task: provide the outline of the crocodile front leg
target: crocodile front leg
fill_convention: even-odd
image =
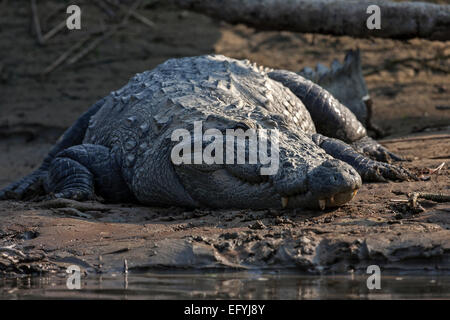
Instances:
[[[396,161],[404,161],[404,159],[397,155],[391,152],[374,140],[368,136],[366,136],[352,143],[353,148],[357,151],[368,156],[373,159],[389,163],[393,160]]]
[[[111,150],[101,145],[84,144],[71,147],[59,153],[51,163],[45,183],[45,188],[48,193],[52,193],[56,198],[67,198],[77,200],[82,200],[95,199],[97,194],[110,202],[133,201],[134,198],[122,176],[121,167],[116,161],[116,158]]]
[[[400,166],[395,165],[374,160],[358,152],[351,146],[337,139],[326,137],[320,134],[314,134],[312,137],[313,141],[330,155],[351,165],[360,175],[364,182],[385,182],[388,180],[397,180],[401,181],[410,180],[419,180],[416,176]]]
[[[388,162],[392,159],[398,161],[403,160],[402,158],[390,152],[374,140],[367,136],[367,132],[363,125],[349,109],[341,103],[326,90],[314,83],[293,72],[282,70],[274,70],[268,74],[273,79],[280,82],[291,90],[303,103],[308,110],[313,120],[318,132],[323,135],[341,140],[352,145],[354,149],[378,161]]]

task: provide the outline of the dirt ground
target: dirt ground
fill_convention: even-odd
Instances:
[[[170,58],[215,53],[251,60],[263,65],[296,71],[319,62],[329,65],[333,59],[342,60],[346,50],[360,48],[365,79],[374,103],[374,122],[387,133],[381,143],[409,159],[404,166],[430,179],[416,182],[365,184],[354,200],[339,209],[320,212],[300,210],[269,210],[261,211],[239,210],[202,210],[188,211],[178,208],[152,208],[133,205],[109,205],[96,202],[79,203],[71,201],[30,202],[0,201],[0,273],[26,273],[61,270],[67,264],[78,264],[87,271],[106,272],[122,270],[126,259],[129,270],[145,270],[149,268],[213,269],[290,268],[316,273],[361,271],[373,263],[392,270],[450,271],[450,204],[419,199],[423,212],[411,211],[404,202],[407,192],[450,193],[450,127],[450,43],[421,40],[397,41],[382,39],[357,39],[285,32],[261,32],[241,25],[231,26],[194,13],[179,10],[160,4],[148,4],[138,11],[155,24],[152,28],[131,17],[127,25],[99,44],[94,50],[71,65],[64,64],[45,76],[41,73],[71,47],[82,39],[97,40],[103,30],[109,31],[121,17],[108,17],[101,8],[86,1],[77,2],[82,9],[82,29],[74,31],[62,30],[43,45],[38,45],[31,24],[31,9],[21,1],[0,1],[0,138],[0,188],[28,173],[39,164],[50,148],[67,127],[96,100],[123,86],[135,73],[150,69]],[[39,1],[39,14],[44,34],[66,18],[65,5],[59,1]],[[437,167],[445,162],[440,172],[429,175],[428,169]]]

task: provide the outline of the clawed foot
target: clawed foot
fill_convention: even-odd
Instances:
[[[391,152],[381,145],[376,141],[367,136],[357,141],[352,144],[355,150],[361,153],[366,155],[372,159],[383,162],[390,163],[394,160],[395,161],[405,161],[403,158]]]
[[[398,181],[419,180],[417,176],[400,166],[395,165],[381,162],[377,161],[369,161],[359,173],[362,177],[364,181],[373,182],[386,182],[389,180],[394,181]]]
[[[19,200],[27,198],[31,198],[42,194],[43,179],[46,173],[38,170],[25,177],[9,185],[0,191],[0,200],[8,200],[10,199]]]
[[[360,171],[363,180],[373,182],[385,182],[389,180],[396,181],[419,180],[417,176],[402,167],[398,165],[391,164],[392,160],[397,161],[404,161],[404,159],[388,150],[377,142],[369,137],[365,137],[353,143],[353,148],[373,160],[368,161],[361,165],[362,167]]]
[[[19,200],[37,198],[35,199],[48,200],[58,198],[70,199],[79,201],[92,200],[101,200],[96,197],[93,192],[89,190],[71,189],[66,189],[59,192],[44,195],[43,181],[46,174],[47,173],[39,170],[11,184],[0,191],[0,200]]]
[[[51,198],[61,198],[74,200],[79,201],[93,200],[97,200],[97,199],[93,193],[89,191],[82,190],[76,189],[67,189],[60,192],[52,194]]]

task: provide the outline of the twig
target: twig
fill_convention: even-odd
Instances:
[[[430,175],[435,173],[439,173],[442,168],[444,167],[445,163],[446,162],[442,162],[439,166],[433,169],[429,169],[428,168],[429,172]]]
[[[428,175],[424,175],[424,173],[421,174],[419,178],[423,181],[429,181],[431,179],[431,175],[436,174],[438,174],[443,167],[444,167],[445,163],[446,162],[443,162],[437,167],[433,169],[429,168],[427,168],[428,172]]]
[[[40,45],[44,44],[44,41],[42,37],[42,33],[40,24],[39,19],[38,13],[37,11],[36,0],[31,0],[31,10],[32,10],[34,26],[38,42]]]
[[[411,208],[415,208],[418,207],[417,198],[418,200],[419,194],[420,193],[413,193],[408,195],[408,201],[409,205]]]
[[[121,24],[122,25],[126,25],[124,24],[128,23],[129,17],[133,15],[134,14],[136,14],[135,11],[140,5],[142,1],[143,0],[136,0],[133,4],[129,9],[127,9],[122,6],[120,6],[121,9],[124,13],[125,11],[125,16],[122,21]]]
[[[21,258],[25,258],[26,257],[24,253],[21,251],[17,249],[15,249],[11,247],[0,247],[0,252],[8,252],[6,253],[14,254],[21,257]]]
[[[137,8],[140,4],[141,0],[138,0],[134,2],[134,3],[125,15],[121,22],[116,26],[112,29],[90,43],[86,48],[70,59],[66,64],[71,65],[75,63],[85,56],[93,50],[101,43],[113,35],[127,24],[132,11]]]
[[[119,9],[123,12],[127,12],[127,9],[130,16],[131,16],[142,23],[151,28],[155,28],[155,23],[135,11],[139,6],[141,1],[137,1],[137,5],[134,6],[130,9],[128,9],[122,5],[113,3],[109,0],[106,0],[108,3],[115,7]]]
[[[409,202],[412,207],[414,207],[417,205],[417,201],[419,198],[422,199],[438,202],[450,202],[450,195],[446,194],[438,193],[434,193],[414,192],[410,193],[400,192],[396,192],[396,194],[403,194],[407,195],[408,199],[390,199],[391,202]]]
[[[117,15],[116,14],[108,5],[105,1],[101,0],[93,2],[109,16],[107,17],[113,18]]]
[[[390,199],[391,202],[396,202],[405,203],[409,201],[406,199]]]
[[[95,39],[86,47],[71,58],[69,59],[70,55],[75,52],[79,49],[83,47],[86,42],[90,39],[90,36],[82,39],[71,47],[41,73],[41,75],[46,75],[50,73],[67,60],[67,64],[71,65],[77,62],[88,54],[104,41],[113,35],[119,30],[127,24],[130,15],[132,11],[136,9],[140,5],[141,0],[137,0],[128,11],[125,15],[120,23],[112,29],[107,32],[101,31],[102,35]],[[45,36],[47,40],[59,31],[59,27],[63,24],[61,23],[50,31]]]
[[[43,36],[43,42],[46,42],[52,37],[60,31],[64,29],[66,26],[66,20],[64,20],[49,31]]]
[[[150,20],[147,18],[141,15],[136,12],[133,11],[131,14],[131,16],[132,16],[139,21],[150,28],[154,29],[153,28],[155,27],[155,23]]]
[[[47,26],[52,19],[57,16],[61,17],[60,16],[61,11],[67,7],[68,6],[63,3],[58,3],[60,4],[55,4],[54,8],[52,11],[48,12],[46,16],[45,16],[40,20],[42,20],[41,24],[45,30],[45,26]]]
[[[71,65],[75,63],[85,56],[93,50],[102,42],[112,36],[118,29],[117,27],[105,33],[101,36],[97,38],[93,41],[86,47],[84,49],[74,56],[69,60],[67,62],[68,65]]]
[[[435,193],[428,193],[416,192],[414,193],[408,194],[409,198],[414,199],[421,198],[426,200],[430,200],[436,202],[450,202],[450,196],[449,194]]]
[[[71,54],[77,50],[82,47],[87,40],[89,40],[90,36],[89,36],[85,38],[76,43],[65,52],[57,59],[42,72],[41,75],[46,75],[52,72],[53,71],[67,59]]]
[[[442,159],[446,159],[450,158],[450,153],[449,155],[445,155],[441,156],[430,157],[429,159],[438,159],[436,160]]]
[[[128,264],[126,259],[124,259],[124,264],[123,273],[126,274],[128,273]]]

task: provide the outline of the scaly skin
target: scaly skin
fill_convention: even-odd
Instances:
[[[136,75],[126,86],[112,93],[93,106],[65,134],[46,159],[41,167],[29,176],[9,186],[0,192],[0,199],[21,198],[36,191],[35,185],[43,185],[46,193],[52,196],[81,200],[95,198],[97,194],[109,201],[135,201],[150,205],[174,205],[190,207],[245,208],[265,208],[298,207],[321,208],[341,205],[351,200],[364,179],[369,181],[402,180],[415,177],[402,168],[372,160],[359,152],[369,148],[371,157],[383,159],[387,150],[368,137],[364,128],[352,112],[319,86],[292,72],[267,69],[219,55],[170,59],[153,70]],[[170,153],[175,143],[170,139],[173,130],[183,128],[192,132],[194,121],[202,121],[204,129],[215,128],[223,131],[236,128],[258,128],[279,130],[279,169],[274,175],[264,176],[259,175],[260,165],[249,164],[175,165],[171,162]]]
[[[308,67],[301,70],[298,74],[307,79],[310,80],[326,90],[343,104],[353,113],[360,122],[366,125],[368,113],[367,112],[365,99],[369,99],[369,94],[363,77],[359,50],[354,51],[350,49],[347,53],[342,64],[338,60],[334,60],[329,68],[319,63],[314,70]]]

